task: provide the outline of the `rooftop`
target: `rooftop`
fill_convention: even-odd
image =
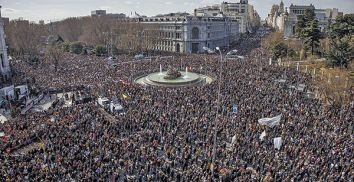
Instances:
[[[315,8],[313,4],[307,5],[295,5],[291,4],[290,7],[291,8]]]

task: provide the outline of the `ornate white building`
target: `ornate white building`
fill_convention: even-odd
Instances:
[[[11,72],[8,59],[7,52],[7,47],[5,41],[4,24],[1,14],[1,5],[0,7],[0,70],[1,74],[0,76],[2,76],[2,80],[6,80],[5,81],[9,79],[11,75]]]
[[[138,23],[149,25],[157,25],[155,26],[149,26],[159,30],[152,30],[158,33],[158,41],[153,48],[156,50],[186,53],[199,53],[204,52],[203,47],[215,48],[216,47],[227,47],[239,39],[239,23],[235,20],[225,17],[220,17],[194,16],[183,14],[182,15],[176,14],[171,14],[167,15],[162,15],[155,17],[140,18]],[[150,31],[146,29],[143,31]]]

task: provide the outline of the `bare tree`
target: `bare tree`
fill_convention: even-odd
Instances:
[[[14,20],[16,21],[11,21],[7,27],[6,28],[6,32],[10,49],[15,50],[14,54],[20,56],[24,58],[32,59],[38,56],[44,41],[46,36],[48,35],[48,32],[46,28],[42,25],[34,24],[27,21],[21,20]]]
[[[101,45],[105,43],[105,33],[110,32],[112,23],[112,18],[106,17],[91,17],[89,18],[84,20],[83,28],[84,30],[82,34],[79,38],[79,41],[85,42],[92,45]]]
[[[56,72],[58,71],[58,68],[62,59],[63,55],[64,54],[62,49],[59,44],[51,44],[46,47],[46,58],[49,63],[53,64]]]
[[[46,55],[51,55],[55,52],[53,47],[45,47],[45,40],[50,35],[57,36],[57,35],[70,42],[79,41],[91,46],[102,45],[106,45],[106,48],[112,52],[113,46],[120,50],[127,50],[130,52],[138,52],[151,50],[156,48],[163,39],[161,35],[160,25],[154,23],[138,22],[131,19],[118,19],[107,16],[100,17],[91,17],[69,18],[62,21],[54,22],[45,25],[31,24],[26,21],[12,21],[9,26],[6,27],[6,31],[9,41],[10,48],[15,51],[17,55],[26,56],[31,58],[37,56],[41,50],[45,51]]]
[[[64,20],[59,22],[53,23],[53,25],[49,25],[49,26],[53,26],[53,30],[54,34],[60,35],[64,39],[72,42],[74,41],[78,41],[80,36],[83,34],[83,28],[84,22],[86,22],[89,17],[85,17],[81,18],[68,18]]]
[[[318,86],[318,90],[321,97],[325,102],[329,106],[330,106],[339,110],[345,105],[350,103],[351,101],[350,97],[351,97],[350,91],[351,91],[352,82],[345,73],[341,72],[330,72],[332,73],[327,73],[327,75],[326,76],[318,77],[316,80],[316,85]]]
[[[135,52],[139,52],[143,51],[147,52],[149,50],[155,49],[161,39],[160,38],[160,26],[156,24],[142,23],[137,22],[133,21],[129,21],[125,22],[121,22],[117,23],[116,28],[116,35],[118,35],[115,43],[116,47],[117,47]]]

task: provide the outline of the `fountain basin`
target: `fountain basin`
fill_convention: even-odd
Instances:
[[[208,84],[212,82],[213,80],[212,78],[205,75],[189,72],[186,75],[186,72],[180,70],[181,76],[175,79],[165,79],[164,76],[165,78],[167,72],[166,71],[164,72],[160,72],[152,73],[148,75],[140,77],[134,80],[136,81],[134,82],[145,85],[161,86],[170,87],[179,87],[183,86],[200,85]]]

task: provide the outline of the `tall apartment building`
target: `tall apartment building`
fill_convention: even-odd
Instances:
[[[254,9],[253,5],[248,4],[248,0],[241,0],[238,3],[224,2],[218,5],[209,6],[196,9],[195,10],[194,15],[197,16],[212,16],[216,17],[225,16],[231,19],[236,20],[239,22],[239,30],[241,33],[252,32],[260,23],[260,18],[258,14]]]
[[[95,11],[91,11],[91,16],[105,16],[106,14],[106,10],[93,10]]]
[[[11,72],[9,63],[7,53],[7,47],[5,41],[4,25],[4,22],[1,16],[1,5],[0,8],[0,72],[2,77],[1,81],[5,80],[5,81],[9,79],[11,75]]]
[[[122,13],[107,13],[107,11],[105,10],[93,10],[95,11],[91,11],[91,16],[94,17],[106,16],[114,18],[126,18],[126,15]]]

